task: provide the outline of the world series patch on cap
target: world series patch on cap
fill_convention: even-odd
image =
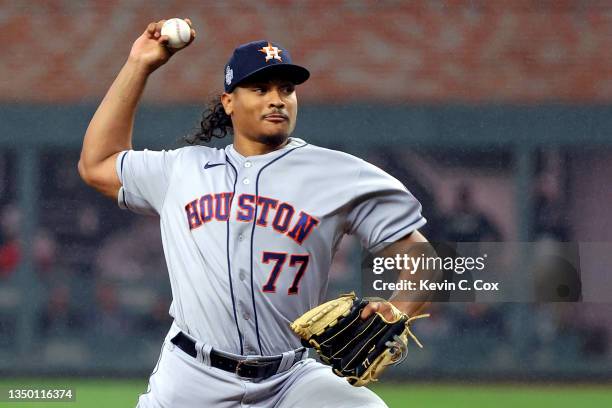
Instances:
[[[252,78],[256,75],[270,73],[289,80],[296,84],[300,84],[304,82],[309,78],[310,74],[306,68],[292,63],[292,61],[289,51],[278,44],[267,41],[261,40],[244,44],[237,47],[226,65],[224,71],[224,88],[226,92],[232,92],[236,86],[247,79]]]

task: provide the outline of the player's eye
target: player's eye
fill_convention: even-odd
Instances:
[[[283,91],[288,94],[291,94],[295,89],[294,85],[288,85],[284,87],[283,86]]]

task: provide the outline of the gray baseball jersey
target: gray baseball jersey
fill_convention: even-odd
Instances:
[[[173,296],[170,313],[182,330],[217,349],[244,355],[275,355],[300,347],[300,342],[289,327],[289,323],[324,300],[332,258],[343,234],[356,234],[365,248],[375,251],[385,243],[394,241],[425,224],[420,204],[400,182],[375,166],[348,154],[311,145],[298,138],[291,138],[283,148],[263,155],[244,157],[230,145],[223,149],[193,146],[167,151],[125,151],[118,156],[116,169],[123,186],[118,195],[119,207],[141,213],[159,215],[162,239]]]

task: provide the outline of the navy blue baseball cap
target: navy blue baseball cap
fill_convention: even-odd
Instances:
[[[235,49],[224,70],[224,87],[226,92],[232,92],[237,85],[245,80],[260,74],[270,74],[285,78],[291,81],[295,84],[300,84],[304,82],[309,78],[310,74],[306,68],[293,64],[289,51],[278,44],[263,40],[242,44]]]

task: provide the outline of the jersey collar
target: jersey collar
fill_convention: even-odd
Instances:
[[[231,144],[225,147],[225,151],[228,156],[232,159],[241,164],[246,161],[257,162],[267,162],[274,159],[289,150],[305,145],[306,143],[305,141],[299,138],[289,137],[288,141],[289,142],[279,149],[262,155],[246,156],[246,157],[242,155],[236,151],[233,144]]]

